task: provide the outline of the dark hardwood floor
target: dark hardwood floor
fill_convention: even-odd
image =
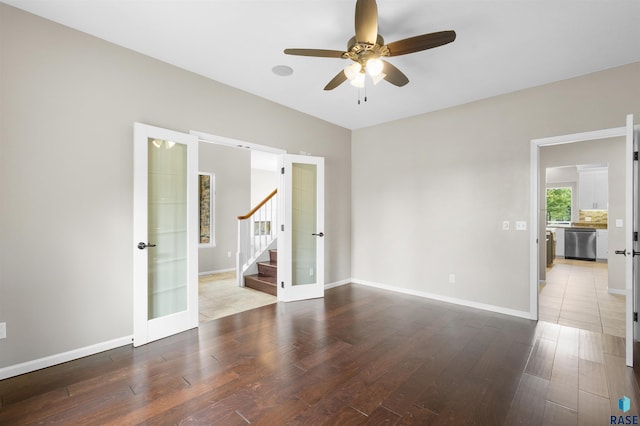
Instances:
[[[632,370],[624,366],[624,342],[620,338],[554,324],[525,320],[356,285],[348,285],[328,290],[324,299],[271,305],[201,324],[200,328],[138,348],[124,347],[0,382],[0,425],[47,423],[95,425],[100,424],[206,424],[243,425],[249,423],[270,425],[293,424],[424,424],[531,425],[610,424],[610,415],[622,415],[617,402],[624,394],[631,399],[631,410],[624,415],[638,415],[640,392]]]

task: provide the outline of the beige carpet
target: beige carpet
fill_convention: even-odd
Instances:
[[[235,272],[227,272],[201,276],[199,279],[199,318],[200,322],[204,322],[263,306],[276,303],[276,297],[259,291],[244,287],[239,287],[236,281]]]

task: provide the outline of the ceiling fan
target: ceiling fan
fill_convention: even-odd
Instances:
[[[455,31],[450,30],[420,35],[385,44],[383,38],[378,32],[378,14],[376,0],[357,0],[355,10],[355,36],[350,39],[347,44],[347,51],[316,49],[285,49],[283,53],[292,55],[350,59],[354,62],[341,71],[325,86],[323,90],[332,90],[348,79],[356,87],[364,88],[365,76],[365,71],[370,75],[375,85],[383,79],[399,87],[406,85],[410,80],[394,65],[380,58],[403,55],[433,48],[453,42],[456,37]]]

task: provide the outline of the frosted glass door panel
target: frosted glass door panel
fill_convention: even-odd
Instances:
[[[148,143],[148,236],[150,243],[156,246],[148,248],[148,319],[153,319],[187,310],[187,146],[183,144],[175,144],[169,141],[149,138]]]
[[[317,266],[316,261],[317,237],[312,234],[317,233],[317,168],[315,164],[307,164],[293,163],[292,172],[292,218],[293,222],[292,233],[292,285],[303,285],[316,283],[316,276]]]

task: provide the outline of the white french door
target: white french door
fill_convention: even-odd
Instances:
[[[198,182],[198,141],[197,136],[182,133],[134,122],[134,228],[133,232],[134,310],[134,346],[142,345],[198,326],[198,242],[197,238],[198,204],[197,194]]]
[[[279,232],[278,243],[278,301],[292,301],[323,297],[324,293],[324,158],[318,157],[292,155],[286,154],[281,156],[281,195],[280,200],[284,213]]]

